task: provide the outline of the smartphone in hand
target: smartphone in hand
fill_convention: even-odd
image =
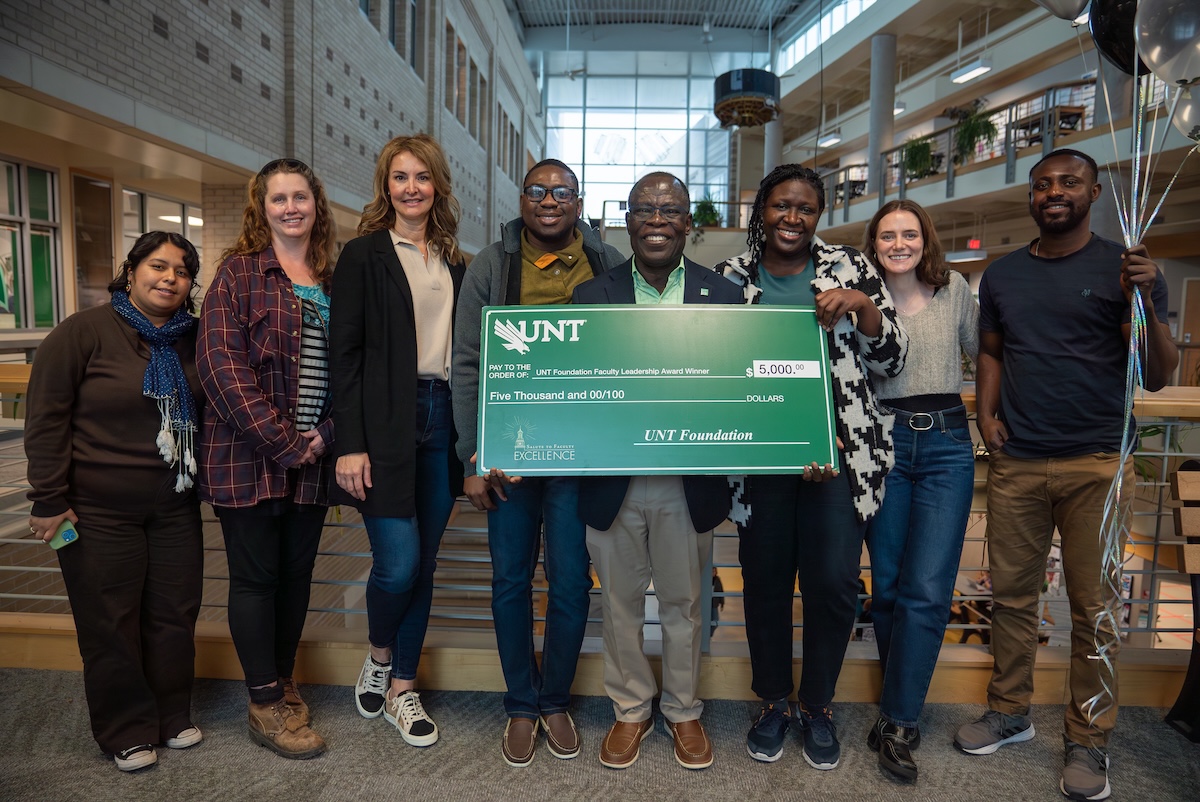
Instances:
[[[79,535],[74,525],[69,519],[65,519],[59,526],[54,535],[49,542],[50,547],[57,550],[78,540]]]

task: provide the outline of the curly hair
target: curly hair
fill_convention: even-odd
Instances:
[[[268,162],[247,184],[247,200],[243,215],[241,232],[235,244],[221,254],[220,262],[232,257],[260,253],[272,244],[272,234],[264,212],[268,180],[275,174],[297,174],[303,177],[311,189],[317,215],[309,238],[307,260],[316,280],[328,289],[331,281],[333,268],[333,252],[336,241],[336,227],[323,184],[315,175],[310,167],[299,159],[283,158]]]
[[[881,221],[886,215],[899,211],[912,213],[918,220],[923,241],[922,258],[916,268],[916,276],[920,281],[933,288],[948,286],[950,279],[944,259],[944,251],[931,218],[925,209],[911,200],[901,199],[887,202],[877,211],[865,228],[862,251],[875,267],[879,267],[879,259],[874,243]]]
[[[130,275],[137,266],[147,259],[160,247],[165,244],[170,244],[180,249],[183,253],[183,263],[191,279],[192,284],[185,301],[185,308],[190,313],[195,313],[195,297],[197,290],[196,280],[200,272],[200,262],[198,254],[193,244],[180,234],[174,232],[152,231],[143,234],[138,238],[107,288],[109,292],[124,291],[131,279]]]
[[[751,277],[751,281],[757,280],[757,266],[761,262],[765,237],[763,214],[768,197],[777,186],[788,181],[798,180],[810,184],[814,189],[818,197],[819,213],[825,210],[825,188],[824,181],[818,173],[811,169],[798,164],[782,164],[773,169],[761,182],[752,209],[747,238],[747,244],[752,257],[751,270],[755,273]]]
[[[435,245],[446,263],[453,264],[463,261],[457,238],[458,223],[461,216],[461,206],[453,194],[451,171],[443,150],[435,139],[424,133],[413,136],[401,136],[393,138],[382,149],[376,163],[373,182],[373,199],[364,207],[357,231],[358,236],[362,236],[378,230],[391,229],[395,223],[396,213],[388,192],[388,179],[392,162],[397,155],[407,152],[426,165],[429,171],[435,191],[432,207],[426,226],[426,240]]]

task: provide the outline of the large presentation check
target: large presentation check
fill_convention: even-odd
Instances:
[[[725,474],[801,472],[810,463],[838,465],[825,338],[810,307],[704,305],[677,306],[593,305],[486,307],[482,319],[478,472],[496,467],[515,475]]]

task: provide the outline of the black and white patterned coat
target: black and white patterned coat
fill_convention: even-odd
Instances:
[[[815,275],[812,285],[814,292],[843,288],[859,290],[868,296],[882,311],[881,331],[877,337],[869,337],[858,330],[850,315],[844,316],[827,335],[833,400],[837,411],[837,432],[844,446],[841,456],[843,471],[848,470],[854,506],[859,519],[865,522],[874,515],[882,503],[885,477],[894,463],[892,428],[894,415],[878,404],[868,373],[894,377],[902,370],[908,346],[908,336],[898,322],[896,310],[882,279],[862,254],[850,247],[827,245],[814,236],[812,251]],[[747,252],[719,264],[713,268],[744,288],[746,303],[759,303],[762,290],[752,282],[758,271]],[[734,495],[730,519],[740,526],[749,525],[751,513],[745,494],[744,477],[731,477]]]

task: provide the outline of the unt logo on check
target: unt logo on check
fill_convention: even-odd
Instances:
[[[528,353],[530,349],[529,343],[538,342],[549,342],[553,339],[562,342],[579,342],[578,330],[587,321],[582,319],[574,320],[521,320],[515,324],[508,320],[496,319],[493,329],[494,334],[502,339],[504,348],[522,354]]]

